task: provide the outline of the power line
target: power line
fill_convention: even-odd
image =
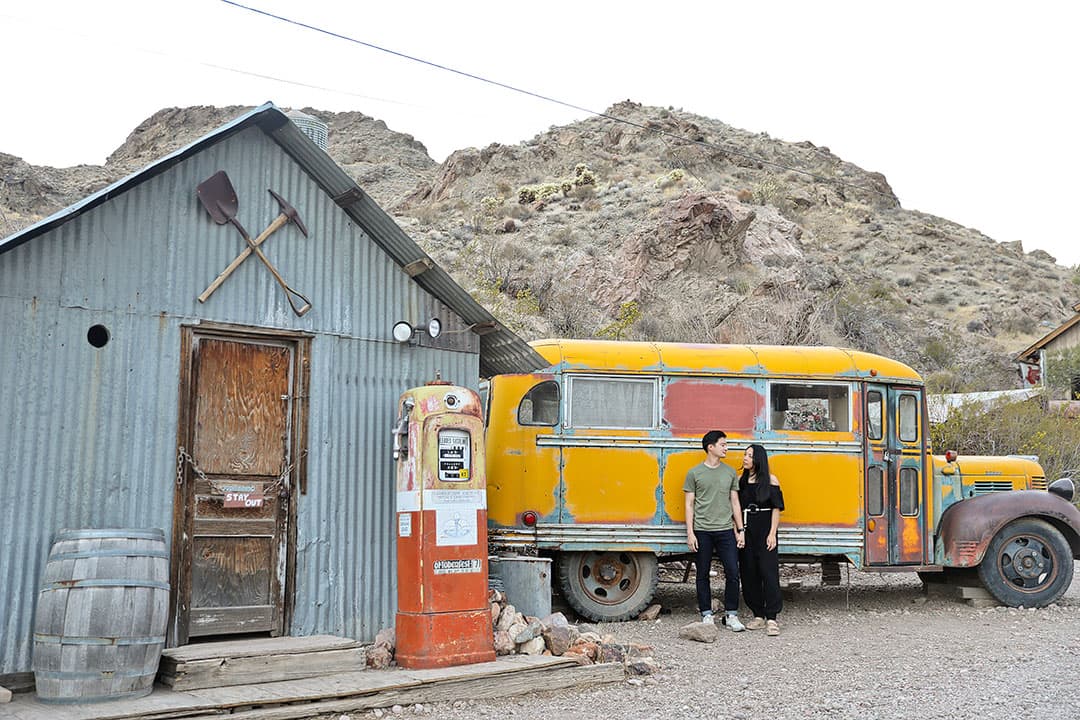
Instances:
[[[597,111],[546,95],[481,76],[355,38],[231,0],[220,0],[225,4],[273,19],[401,58],[527,96],[623,124],[645,131],[699,146],[715,149],[764,165],[801,174],[820,182],[842,186],[891,198],[892,196],[879,190],[858,185],[833,178],[829,178],[804,170],[761,158],[735,149],[729,145],[713,143],[685,137],[669,131],[645,125]]]

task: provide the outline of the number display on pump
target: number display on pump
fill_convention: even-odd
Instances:
[[[439,431],[438,456],[439,480],[445,482],[460,482],[469,480],[471,476],[470,468],[471,462],[471,444],[468,432],[456,429],[448,429]]]

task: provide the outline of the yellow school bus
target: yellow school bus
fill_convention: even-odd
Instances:
[[[557,340],[531,343],[550,365],[537,373],[494,376],[486,385],[489,539],[498,548],[532,551],[555,558],[559,586],[568,603],[582,616],[598,621],[634,618],[654,596],[659,560],[687,558],[683,482],[688,470],[704,458],[699,439],[707,430],[720,429],[728,435],[728,463],[739,470],[746,445],[759,442],[769,451],[771,470],[780,479],[786,503],[778,534],[782,562],[838,562],[876,570],[904,569],[931,576],[975,570],[992,594],[1009,605],[1039,606],[1055,601],[1071,584],[1074,557],[1080,557],[1080,513],[1072,503],[1072,481],[1060,480],[1049,491],[1042,467],[1032,458],[934,456],[930,450],[925,384],[912,368],[882,356],[841,348]]]

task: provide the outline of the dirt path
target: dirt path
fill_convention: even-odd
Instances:
[[[430,718],[451,720],[482,717],[543,718],[554,720],[733,718],[740,720],[801,720],[805,718],[871,718],[875,720],[953,718],[1031,719],[1080,718],[1080,578],[1057,605],[1038,610],[970,607],[959,600],[925,597],[915,574],[851,573],[851,587],[820,587],[815,573],[801,576],[802,588],[786,593],[780,638],[768,638],[762,631],[722,632],[716,644],[701,644],[677,639],[678,627],[697,618],[692,584],[662,584],[657,596],[667,612],[657,621],[602,625],[620,641],[652,644],[663,671],[639,684],[625,683],[587,689],[578,693],[539,693],[507,699],[430,705],[419,712]]]

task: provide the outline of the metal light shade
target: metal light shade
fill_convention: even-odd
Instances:
[[[408,342],[413,337],[413,328],[408,322],[400,321],[393,326],[392,332],[394,340],[400,343]]]

